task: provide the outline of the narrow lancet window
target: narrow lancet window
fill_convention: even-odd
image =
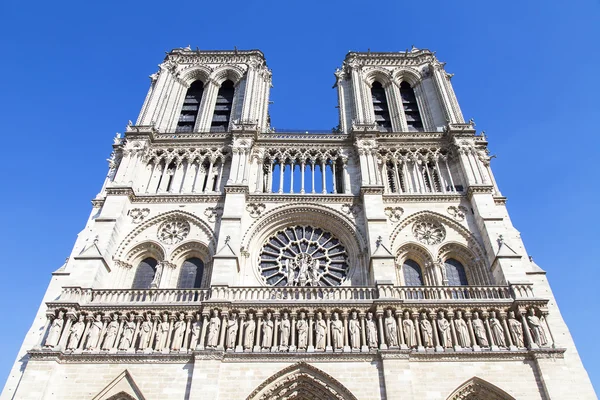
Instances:
[[[155,276],[157,264],[157,261],[153,258],[146,258],[140,262],[137,268],[132,287],[132,289],[146,289],[150,288]]]
[[[228,130],[234,95],[234,83],[230,80],[225,80],[222,84],[218,92],[211,127],[211,132],[225,132]]]
[[[403,81],[400,86],[400,90],[404,112],[409,132],[410,131],[423,131],[423,125],[421,116],[417,101],[413,89],[407,81]]]
[[[204,264],[202,260],[196,257],[193,257],[188,259],[183,263],[179,277],[178,288],[198,288],[201,286],[204,267]]]
[[[452,258],[445,261],[445,265],[446,277],[449,286],[459,286],[468,285],[468,283],[464,267],[460,262]]]
[[[422,286],[423,284],[422,274],[420,266],[414,261],[409,259],[404,262],[403,266],[403,270],[404,282],[406,286]]]
[[[204,88],[202,81],[194,81],[189,88],[186,94],[177,126],[176,131],[179,132],[192,132],[194,128],[197,119]]]
[[[372,85],[371,90],[373,105],[374,112],[375,122],[378,126],[379,130],[384,132],[388,132],[392,130],[392,128],[389,110],[385,89],[383,87],[379,82],[375,81]]]

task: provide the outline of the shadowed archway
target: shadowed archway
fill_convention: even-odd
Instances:
[[[269,378],[265,381],[247,397],[247,400],[358,400],[355,396],[339,382],[331,376],[316,368],[301,361],[301,363],[297,363],[285,368]]]

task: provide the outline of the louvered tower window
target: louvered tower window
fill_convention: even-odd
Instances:
[[[199,288],[201,285],[204,267],[203,261],[198,258],[194,257],[188,259],[183,263],[179,277],[178,288]]]
[[[446,276],[448,281],[448,286],[459,286],[468,285],[468,283],[465,270],[462,264],[458,261],[454,259],[447,259],[445,263]]]
[[[176,130],[178,132],[192,132],[194,128],[197,119],[204,88],[202,81],[194,81],[187,91],[182,108]]]
[[[234,94],[234,85],[232,81],[226,80],[221,86],[218,93],[211,125],[211,132],[226,132],[228,128],[230,119]]]
[[[137,268],[132,287],[132,289],[149,289],[154,278],[156,271],[157,261],[153,258],[146,258],[140,262]]]
[[[409,131],[423,131],[423,125],[419,108],[415,96],[414,91],[408,82],[403,81],[400,86],[400,91],[405,115],[408,128]]]
[[[422,274],[420,266],[414,261],[409,259],[404,262],[403,267],[403,274],[406,287],[407,286],[422,286],[423,284]]]
[[[385,90],[379,82],[375,81],[372,85],[371,90],[373,105],[375,121],[378,126],[380,131],[387,132],[391,131],[392,126],[390,116]]]

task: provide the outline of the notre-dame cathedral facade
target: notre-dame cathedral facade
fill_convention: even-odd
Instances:
[[[506,204],[492,173],[485,134],[475,132],[473,121],[465,121],[444,65],[431,51],[415,49],[399,53],[349,52],[335,74],[339,113],[339,127],[327,132],[283,132],[271,127],[268,109],[272,75],[261,51],[203,51],[187,48],[171,50],[153,76],[138,119],[114,139],[108,175],[66,263],[56,270],[3,391],[2,399],[236,399],[365,399],[591,399],[596,397],[543,271],[529,256],[508,214]]]

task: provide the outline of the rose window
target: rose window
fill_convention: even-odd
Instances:
[[[440,244],[444,239],[446,234],[444,227],[440,224],[436,222],[430,221],[421,221],[415,223],[413,227],[413,233],[416,239],[422,243],[430,245]]]
[[[164,243],[169,245],[178,243],[182,241],[188,235],[190,230],[190,226],[188,222],[184,220],[172,220],[164,223],[159,227],[158,232],[158,238]]]
[[[276,233],[266,241],[260,253],[259,264],[260,273],[265,283],[272,286],[338,286],[346,279],[348,271],[348,260],[345,248],[340,241],[329,232],[309,226],[296,226],[287,228]]]

